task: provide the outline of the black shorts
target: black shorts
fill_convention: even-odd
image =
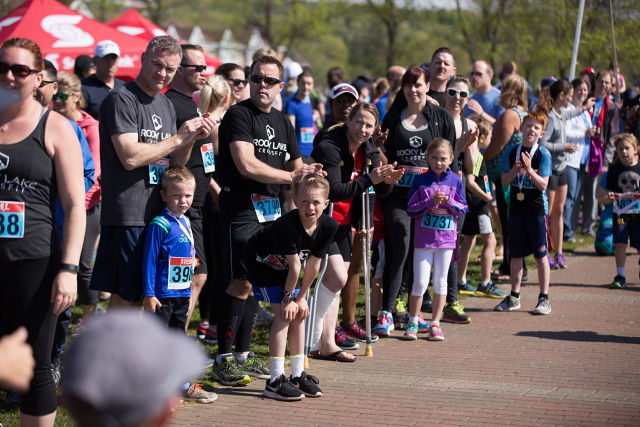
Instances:
[[[523,258],[532,253],[536,259],[542,258],[548,254],[548,242],[547,219],[545,215],[533,216],[528,216],[510,215],[508,221],[509,250],[512,258]]]
[[[203,231],[202,208],[192,207],[185,213],[190,220],[192,233],[193,233],[196,256],[196,266],[193,273],[196,274],[207,274],[208,272],[205,255]]]
[[[172,298],[160,298],[159,300],[162,305],[162,307],[156,309],[155,315],[162,321],[162,323],[171,328],[175,328],[184,332],[186,324],[190,298],[186,297],[174,297]]]
[[[345,262],[350,262],[351,258],[353,241],[352,234],[352,229],[351,225],[343,225],[339,226],[334,238],[334,241],[330,244],[327,252],[329,256],[340,254]]]
[[[90,285],[90,289],[95,291],[115,293],[125,300],[132,302],[138,302],[142,296],[142,265],[144,245],[144,226],[103,226],[101,228],[101,235]]]
[[[625,222],[624,224],[617,224],[614,220],[613,231],[613,243],[622,243],[626,244],[630,241],[630,246],[636,249],[640,249],[640,224],[629,224]]]
[[[225,235],[227,250],[224,250],[222,255],[226,257],[225,262],[225,267],[227,270],[227,275],[228,279],[248,280],[248,267],[245,256],[250,238],[257,232],[263,228],[267,223],[260,223],[255,221],[243,222],[229,222],[227,225]]]
[[[568,185],[567,175],[566,172],[566,168],[559,172],[552,172],[552,175],[549,177],[547,189],[552,190],[556,190],[562,186]]]
[[[471,236],[475,236],[479,234],[489,234],[493,232],[490,216],[486,213],[468,212],[465,217],[461,232],[462,235]]]
[[[245,262],[248,269],[248,278],[252,286],[261,288],[272,287],[279,287],[283,289],[285,285],[288,272],[288,268],[277,270],[262,262],[257,261],[255,253],[252,256],[247,254]],[[248,254],[250,254],[254,251],[249,250]]]

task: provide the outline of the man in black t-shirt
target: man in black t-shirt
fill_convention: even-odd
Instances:
[[[207,278],[207,264],[205,260],[203,232],[202,210],[208,190],[211,184],[213,172],[215,171],[214,149],[211,136],[196,140],[186,165],[194,175],[196,182],[196,188],[191,208],[186,212],[190,220],[195,244],[197,262],[192,278],[193,282],[189,308],[186,325],[188,326],[196,302]],[[176,124],[178,128],[185,122],[191,119],[201,117],[201,113],[193,99],[193,93],[201,89],[204,85],[206,74],[206,64],[203,50],[201,46],[186,44],[182,44],[182,60],[171,85],[171,89],[165,93],[174,106],[177,119]]]
[[[295,131],[285,115],[272,107],[283,86],[284,68],[278,60],[272,57],[263,56],[256,59],[251,67],[250,84],[250,98],[231,107],[223,118],[219,132],[221,181],[220,207],[229,238],[226,265],[231,269],[226,273],[230,283],[223,297],[218,324],[218,354],[212,372],[217,381],[226,385],[246,384],[246,374],[264,379],[270,378],[269,370],[258,363],[250,348],[251,333],[255,324],[258,305],[252,295],[252,288],[247,276],[247,268],[242,256],[251,237],[266,224],[282,216],[279,196],[282,184],[290,184],[296,176],[321,171],[321,165],[303,165],[296,140]],[[232,344],[235,336],[236,342],[236,354],[232,354]]]
[[[106,97],[111,91],[119,89],[125,82],[115,77],[117,73],[120,50],[118,45],[110,40],[102,40],[96,46],[93,59],[96,72],[87,77],[82,79],[82,92],[86,106],[84,110],[96,119],[100,119],[100,108],[102,103]]]
[[[456,72],[455,59],[451,50],[447,47],[440,47],[433,54],[429,66],[429,86],[428,96],[436,100],[439,106],[443,108],[445,107],[445,94],[446,86],[449,80]]]

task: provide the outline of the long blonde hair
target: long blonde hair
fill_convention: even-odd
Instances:
[[[504,80],[499,99],[499,103],[503,108],[522,107],[527,110],[527,86],[524,78],[514,73],[509,75]]]
[[[207,78],[203,87],[200,93],[200,109],[203,114],[210,112],[217,108],[224,101],[225,97],[230,96],[231,92],[230,86],[222,75],[212,75]]]

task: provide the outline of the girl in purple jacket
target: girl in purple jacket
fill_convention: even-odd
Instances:
[[[418,319],[423,295],[428,286],[432,268],[434,290],[432,322],[429,327],[429,340],[442,341],[444,337],[440,325],[447,292],[447,273],[457,241],[457,217],[466,213],[468,209],[465,197],[464,185],[460,177],[448,168],[454,159],[451,144],[447,139],[437,138],[431,141],[427,149],[428,171],[416,177],[412,185],[408,205],[408,216],[414,217],[414,280],[409,303],[410,318],[404,337],[408,339],[417,339]]]

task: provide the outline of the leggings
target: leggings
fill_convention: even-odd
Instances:
[[[79,263],[80,270],[78,274],[78,302],[82,305],[94,305],[98,303],[99,297],[99,292],[90,290],[89,287],[93,270],[93,256],[95,248],[100,232],[100,219],[101,205],[99,204],[86,211],[86,230]]]
[[[385,226],[387,233],[385,240],[385,261],[383,275],[383,294],[382,309],[391,312],[395,306],[396,299],[402,286],[402,280],[410,276],[407,271],[411,266],[408,261],[412,244],[412,219],[408,216],[406,208],[406,201],[402,204],[396,199],[386,201],[383,205],[385,218]]]
[[[51,356],[57,316],[53,314],[50,302],[52,283],[59,269],[60,255],[56,254],[45,258],[17,261],[0,261],[0,270],[5,275],[0,283],[0,336],[11,333],[20,326],[25,326],[28,332],[28,342],[32,347],[36,364],[33,378],[30,384],[30,390],[21,398],[21,412],[28,415],[41,416],[54,412],[57,406],[55,386],[51,372]]]
[[[411,294],[414,296],[422,296],[427,289],[429,282],[432,268],[433,270],[433,279],[434,293],[440,295],[447,295],[447,274],[453,253],[453,249],[421,248],[415,248],[413,261],[414,269],[414,280]]]

